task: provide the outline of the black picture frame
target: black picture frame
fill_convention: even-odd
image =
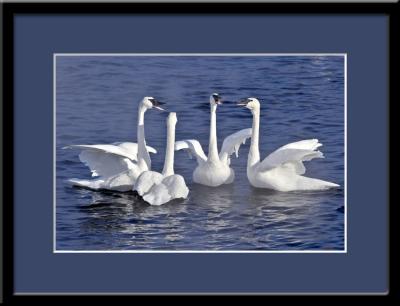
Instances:
[[[390,96],[389,101],[396,101],[398,97],[398,87],[397,80],[399,68],[398,61],[399,50],[396,43],[399,34],[398,27],[398,3],[290,3],[203,3],[87,3],[2,3],[3,9],[3,136],[3,226],[4,238],[3,289],[5,303],[26,302],[31,299],[35,302],[52,302],[67,301],[71,303],[78,301],[91,301],[94,296],[64,295],[52,296],[48,295],[28,296],[19,296],[14,294],[14,214],[13,210],[14,188],[14,160],[13,156],[14,138],[13,102],[15,97],[13,92],[14,84],[14,28],[13,19],[16,14],[118,14],[136,13],[145,14],[260,14],[266,13],[283,14],[384,14],[390,17],[390,52],[389,56],[390,64]],[[390,288],[388,294],[384,296],[370,296],[362,299],[369,304],[389,303],[399,299],[399,293],[397,279],[399,270],[397,260],[399,254],[395,246],[397,242],[398,223],[397,222],[398,210],[397,206],[390,203],[390,254],[389,263],[390,267],[389,280]],[[307,303],[321,304],[329,296],[330,302],[341,302],[349,296],[336,294],[313,297],[309,295],[279,295],[278,300],[294,302],[303,301],[307,299]],[[95,301],[109,304],[127,297],[123,296],[102,296]],[[391,111],[389,123],[389,130],[393,123]],[[349,298],[354,301],[362,298],[358,296]],[[170,295],[180,295],[178,292]],[[204,295],[209,295],[205,291]],[[390,186],[388,190],[390,195]]]

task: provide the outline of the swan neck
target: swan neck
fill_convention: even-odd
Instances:
[[[138,126],[140,125],[144,125],[144,115],[147,109],[143,104],[140,104],[138,110]]]
[[[144,115],[146,111],[147,110],[145,106],[141,104],[139,107],[138,114],[137,138],[138,144],[138,156],[137,154],[138,161],[138,165],[140,169],[149,170],[147,165],[150,165],[151,162],[149,154],[146,148],[145,134],[144,125]]]
[[[217,105],[211,105],[210,126],[209,148],[208,159],[212,161],[214,161],[219,160],[218,153],[217,135],[216,122],[216,113]]]
[[[164,177],[169,176],[174,174],[174,169],[173,165],[174,161],[174,154],[175,134],[175,127],[176,123],[167,122],[167,135],[166,152],[165,156],[164,167],[162,173]]]
[[[248,166],[251,166],[260,161],[259,144],[259,135],[260,115],[260,111],[256,109],[251,111],[253,115],[252,132],[251,142],[248,159]]]

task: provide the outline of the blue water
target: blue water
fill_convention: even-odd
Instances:
[[[279,56],[243,57],[237,56],[215,57],[136,57],[65,56],[57,58],[56,79],[56,250],[344,250],[344,58],[336,56]],[[66,180],[73,177],[90,178],[90,172],[79,160],[77,151],[60,149],[65,145],[110,143],[118,141],[136,141],[137,105],[143,96],[153,96],[166,103],[167,110],[177,112],[178,119],[176,139],[196,138],[207,153],[209,132],[209,94],[217,91],[227,102],[247,97],[257,97],[261,102],[260,152],[262,158],[282,145],[303,139],[316,138],[320,140],[325,158],[306,162],[307,176],[320,178],[340,184],[341,188],[329,191],[284,193],[250,187],[246,174],[246,164],[249,144],[241,146],[238,159],[231,158],[236,177],[234,184],[214,188],[193,184],[191,175],[196,165],[195,160],[190,160],[185,152],[175,153],[175,172],[184,176],[190,190],[188,199],[169,203],[159,207],[148,205],[131,193],[97,192],[69,186]],[[150,110],[145,114],[146,142],[160,152],[152,157],[153,169],[160,171],[163,165],[166,139],[165,121],[167,113]],[[230,103],[226,103],[217,109],[218,142],[220,147],[225,136],[241,129],[251,127],[251,113]]]

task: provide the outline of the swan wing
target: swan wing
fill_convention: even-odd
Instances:
[[[166,186],[172,199],[182,198],[186,199],[189,193],[189,190],[187,186],[183,177],[183,176],[176,174],[174,174],[163,179],[162,183]]]
[[[72,145],[62,148],[65,149],[80,149],[82,150],[79,156],[80,161],[90,168],[93,177],[102,176],[100,177],[106,178],[114,176],[133,167],[135,162],[137,161],[137,143],[122,142],[124,143],[119,143],[100,145]],[[147,148],[149,152],[156,153],[155,149],[148,146]]]
[[[137,143],[127,142],[118,142],[111,144],[89,145],[72,145],[64,147],[63,149],[80,149],[84,150],[97,151],[98,153],[111,154],[116,155],[123,158],[129,158],[130,160],[137,161],[138,145]],[[158,153],[153,147],[146,146],[147,151],[151,153]]]
[[[243,129],[228,136],[224,139],[220,154],[219,155],[221,161],[224,161],[229,162],[230,156],[234,152],[237,158],[239,149],[242,144],[245,144],[246,140],[251,137],[252,131],[251,127],[246,129]]]
[[[292,143],[281,147],[269,155],[260,163],[259,170],[262,171],[266,171],[276,167],[283,166],[293,169],[295,173],[300,175],[304,174],[306,170],[302,162],[311,160],[315,158],[323,158],[323,152],[316,150],[320,145],[308,143]],[[305,149],[306,146],[311,149]]]
[[[130,158],[133,160],[137,160],[138,146],[138,144],[137,143],[129,142],[117,142],[113,144],[117,146],[121,149],[121,150],[127,152],[135,158]],[[153,154],[157,154],[157,150],[154,148],[150,146],[146,145],[146,148],[148,152]]]
[[[151,205],[161,205],[166,203],[174,199],[183,199],[187,198],[189,191],[186,185],[184,178],[180,175],[175,174],[167,177],[162,180],[159,184],[154,184],[150,189],[143,197],[144,200]]]
[[[118,155],[112,154],[108,154],[101,151],[88,149],[86,150],[82,150],[79,156],[80,161],[84,164],[90,168],[93,177],[99,176],[103,178],[108,178],[116,175],[129,169],[130,165],[134,165],[132,161],[125,157]]]
[[[190,157],[195,156],[197,160],[198,163],[207,161],[207,158],[202,148],[200,143],[196,140],[190,139],[192,140],[186,140],[176,141],[175,144],[175,151],[184,150],[188,153]]]
[[[160,173],[153,171],[145,171],[140,174],[135,183],[133,190],[138,192],[139,195],[142,196],[150,190],[153,186],[153,185],[160,184],[163,179],[163,175]]]
[[[323,144],[319,143],[318,139],[309,139],[307,140],[303,140],[295,142],[290,143],[283,146],[277,149],[277,151],[283,149],[296,149],[311,150],[315,150]]]
[[[172,198],[171,194],[170,194],[167,186],[161,183],[153,186],[150,191],[143,196],[143,200],[147,202],[148,204],[158,206],[168,202],[173,199]]]
[[[133,155],[135,161],[137,161],[138,151],[138,145],[137,143],[127,142],[123,142],[121,143],[117,143],[118,147],[126,152],[130,152],[131,155]],[[144,157],[144,159],[148,169],[151,169],[151,162],[150,155],[148,154],[147,153]],[[154,148],[146,145],[146,149],[148,153],[150,153],[156,154],[157,152]]]

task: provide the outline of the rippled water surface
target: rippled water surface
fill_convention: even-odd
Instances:
[[[56,250],[343,250],[344,243],[344,58],[337,56],[293,56],[153,57],[57,56],[56,79]],[[340,184],[342,188],[326,191],[285,193],[253,188],[249,185],[246,175],[246,164],[249,144],[241,146],[238,159],[232,158],[232,166],[236,173],[235,183],[216,188],[206,187],[192,183],[192,172],[196,165],[195,160],[190,160],[185,152],[175,153],[175,172],[184,175],[190,191],[188,199],[174,201],[159,207],[150,206],[131,193],[97,192],[68,186],[66,180],[73,177],[90,178],[90,171],[80,162],[76,151],[60,149],[65,145],[110,143],[118,141],[136,141],[137,104],[144,95],[153,96],[167,103],[168,110],[177,112],[178,119],[176,139],[197,138],[207,153],[209,126],[209,94],[218,91],[227,102],[253,96],[261,101],[260,149],[262,158],[282,145],[303,139],[319,138],[325,158],[306,162],[307,176],[320,178]],[[158,150],[158,154],[152,156],[153,170],[162,170],[166,141],[165,114],[151,109],[145,114],[146,142]],[[228,102],[217,109],[218,144],[220,148],[224,137],[240,129],[251,127],[251,113]]]

